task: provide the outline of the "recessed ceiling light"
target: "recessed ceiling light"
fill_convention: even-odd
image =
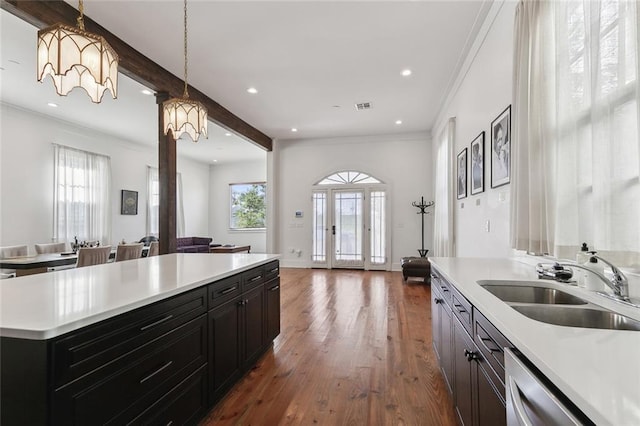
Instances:
[[[213,162],[215,163],[219,160],[215,160],[214,158]]]
[[[401,72],[401,74],[402,76],[407,77],[411,75],[412,73],[413,72],[409,69],[406,69]]]
[[[396,125],[400,125],[402,124],[402,120],[396,120],[395,123]]]
[[[143,89],[142,91],[141,89],[141,93],[145,95],[152,95],[153,93],[153,92],[147,89]]]
[[[58,104],[51,102],[50,102],[46,104],[49,106],[52,107],[56,108],[54,107],[58,107]]]
[[[296,128],[291,128],[291,132],[296,132],[299,130]]]
[[[254,87],[249,87],[247,90],[248,93],[253,94],[257,94],[258,92],[258,90]]]
[[[225,136],[230,137],[228,136],[232,136],[232,134],[228,132],[227,133],[226,131]]]

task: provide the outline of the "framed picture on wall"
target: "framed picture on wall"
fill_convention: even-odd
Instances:
[[[485,133],[483,130],[472,142],[470,147],[471,155],[471,194],[473,195],[478,194],[484,191],[484,163],[485,141]]]
[[[121,190],[121,215],[138,215],[138,192],[129,190]]]
[[[467,197],[467,181],[466,177],[467,161],[467,148],[464,148],[457,156],[457,185],[456,183],[457,191],[457,199],[462,199]]]
[[[511,104],[491,123],[491,187],[494,188],[510,183],[511,159],[510,155],[511,151]]]

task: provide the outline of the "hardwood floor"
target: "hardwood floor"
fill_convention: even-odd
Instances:
[[[293,269],[281,268],[281,333],[253,370],[245,376],[209,414],[201,425],[353,424],[360,425],[455,425],[455,416],[451,399],[446,390],[431,344],[430,288],[418,281],[403,283],[400,272],[365,272],[361,271]]]

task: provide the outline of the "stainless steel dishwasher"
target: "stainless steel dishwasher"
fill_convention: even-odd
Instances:
[[[574,408],[567,406],[571,403],[561,401],[566,397],[558,395],[559,391],[552,389],[550,385],[545,384],[546,379],[542,379],[538,374],[528,367],[522,359],[509,348],[505,348],[506,399],[507,403],[507,426],[525,426],[574,425],[593,424],[581,413],[576,413]]]

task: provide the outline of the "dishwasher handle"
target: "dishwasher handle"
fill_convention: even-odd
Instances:
[[[508,378],[510,391],[508,397],[509,397],[509,401],[512,405],[514,409],[515,418],[520,426],[533,426],[533,424],[527,416],[521,396],[519,388],[514,378],[511,376]]]

